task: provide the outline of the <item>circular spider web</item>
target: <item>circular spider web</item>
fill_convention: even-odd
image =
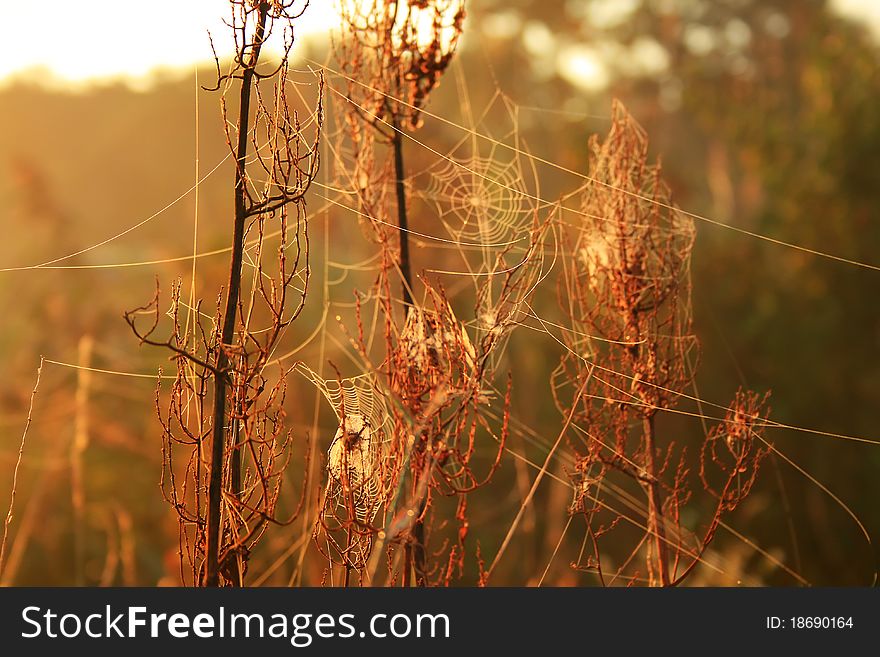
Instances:
[[[428,181],[425,190],[420,195],[434,206],[440,219],[454,238],[461,241],[503,244],[515,241],[528,232],[532,221],[533,210],[530,197],[525,188],[523,177],[516,160],[504,162],[494,158],[476,157],[464,160],[449,157],[427,172]]]

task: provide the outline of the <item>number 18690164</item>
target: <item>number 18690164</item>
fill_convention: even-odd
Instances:
[[[852,616],[793,616],[784,618],[777,616],[766,616],[766,629],[795,629],[800,630],[811,629],[838,630],[853,629],[854,625]]]

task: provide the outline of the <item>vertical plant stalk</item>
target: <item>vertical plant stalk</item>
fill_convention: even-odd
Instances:
[[[393,132],[392,145],[394,153],[395,181],[400,247],[400,258],[399,262],[402,278],[402,297],[405,317],[413,306],[412,287],[412,275],[409,248],[408,218],[406,201],[402,130],[397,114],[392,114],[392,125]],[[406,544],[404,550],[405,556],[402,583],[405,588],[411,586],[411,572],[415,572],[416,586],[422,586],[425,582],[424,515],[426,499],[422,499],[419,503],[412,531],[412,542]],[[414,448],[418,454],[423,454],[425,447],[424,440],[417,439]]]
[[[2,576],[0,576],[0,587],[13,586],[35,529],[40,528],[46,512],[46,503],[53,484],[61,479],[61,475],[67,465],[59,460],[54,467],[47,467],[35,483],[29,495],[19,524],[2,569]]]
[[[83,457],[89,443],[88,406],[91,384],[91,372],[89,368],[94,339],[89,335],[85,335],[79,340],[78,351],[78,363],[80,367],[77,374],[77,387],[75,395],[75,407],[74,432],[70,450],[71,484],[71,495],[74,519],[74,531],[75,585],[84,586],[85,538],[85,501],[83,467]]]
[[[643,427],[645,443],[645,453],[644,462],[647,479],[648,497],[648,529],[655,542],[657,557],[657,565],[659,572],[661,586],[665,587],[670,585],[669,572],[669,561],[666,537],[665,533],[663,507],[660,488],[660,482],[657,476],[655,461],[655,442],[654,415],[652,414],[643,419]]]
[[[402,130],[404,123],[414,130],[420,126],[419,113],[430,93],[437,86],[455,51],[464,18],[464,0],[374,0],[366,2],[344,2],[340,4],[342,21],[348,37],[339,43],[338,54],[350,81],[348,98],[356,109],[350,114],[351,138],[358,172],[366,174],[358,195],[366,216],[385,214],[385,208],[376,206],[384,202],[384,189],[375,195],[369,184],[378,177],[372,175],[372,135],[366,136],[356,124],[365,119],[388,142],[393,163],[394,189],[396,197],[399,252],[384,260],[383,279],[395,261],[402,279],[403,327],[422,310],[415,305],[409,237]],[[416,503],[405,511],[412,523],[403,542],[403,586],[411,586],[414,574],[417,586],[427,585],[424,518],[429,498],[418,494],[420,475],[414,466],[410,475]],[[433,435],[427,430],[415,430],[411,454],[419,464]],[[381,230],[376,236],[383,249],[394,243]],[[408,443],[412,428],[402,428],[401,442]],[[391,127],[391,134],[380,128],[379,123]],[[391,390],[399,394],[405,390],[395,389],[393,374]],[[421,414],[409,407],[415,417]],[[394,348],[389,341],[389,356]],[[389,318],[388,327],[395,321]]]
[[[44,361],[42,356],[38,367],[35,384],[31,394],[26,421],[19,447],[16,463],[13,472],[12,486],[10,500],[3,528],[2,542],[0,542],[0,575],[3,574],[9,528],[14,514],[14,506],[18,480],[18,476],[23,457],[28,431],[31,425],[34,402],[39,387]]]
[[[208,523],[205,586],[214,587],[219,586],[219,548],[222,538],[222,485],[225,454],[226,397],[227,375],[229,360],[225,348],[233,342],[237,318],[237,310],[241,287],[241,272],[243,256],[245,223],[247,216],[246,171],[250,102],[254,76],[265,34],[265,28],[269,7],[265,2],[259,8],[254,38],[247,60],[243,62],[237,135],[234,195],[234,218],[232,254],[220,346],[214,378],[212,449],[208,499]],[[240,468],[240,453],[233,446],[232,471]],[[238,481],[239,477],[233,476],[233,481]]]
[[[172,350],[177,372],[164,410],[157,386],[156,406],[163,433],[163,496],[178,515],[182,582],[186,584],[185,562],[189,562],[192,583],[202,586],[242,586],[251,551],[262,538],[268,523],[274,523],[284,474],[290,464],[292,435],[283,425],[287,370],[276,378],[262,374],[285,331],[304,309],[310,271],[305,195],[319,168],[318,148],[323,119],[323,76],[318,74],[315,114],[307,122],[315,127],[312,145],[302,135],[303,123],[287,99],[289,56],[293,43],[293,23],[309,5],[261,0],[229,0],[233,17],[225,23],[232,30],[236,47],[235,56],[225,74],[212,41],[217,78],[214,85],[204,91],[222,91],[220,103],[227,148],[235,163],[231,241],[228,280],[217,301],[217,313],[209,330],[201,322],[200,301],[186,309],[187,325],[182,324],[181,282],[172,285],[171,336],[164,339],[151,338],[160,322],[159,289],[148,304],[123,315],[140,343]],[[260,72],[262,48],[278,21],[282,23],[284,43],[279,65]],[[262,258],[266,222],[280,218],[280,242],[276,264],[267,272]],[[250,229],[256,232],[253,277],[243,278],[245,237]],[[144,330],[136,325],[136,317],[146,311],[153,315],[153,324]],[[268,316],[271,326],[254,331],[250,325],[255,316]],[[176,468],[173,451],[189,452],[186,468]],[[261,93],[261,83],[274,79],[272,99]],[[300,296],[292,311],[287,305],[291,288]],[[292,516],[276,522],[289,525],[304,507],[298,504]],[[295,205],[295,229],[288,234],[291,204]],[[238,106],[225,101],[238,93]]]
[[[404,316],[413,304],[412,289],[412,277],[409,246],[409,235],[405,185],[405,174],[404,169],[402,131],[398,117],[394,113],[392,121],[393,134],[392,143],[394,154],[395,176],[395,185],[397,206],[400,248],[400,257],[399,264],[403,280],[402,285],[402,298],[404,305]]]
[[[700,564],[725,514],[731,512],[748,496],[765,452],[754,429],[766,415],[765,399],[752,392],[739,391],[722,423],[708,432],[699,456],[700,478],[704,493],[717,504],[702,536],[683,531],[680,513],[695,492],[686,451],[667,438],[659,449],[656,423],[657,411],[672,408],[694,380],[692,353],[699,345],[692,332],[690,262],[695,236],[693,221],[676,208],[658,165],[649,164],[647,135],[619,102],[614,102],[612,128],[603,144],[594,136],[590,143],[593,159],[583,194],[584,223],[579,228],[572,252],[578,256],[565,262],[559,305],[571,321],[571,331],[563,336],[568,351],[553,376],[553,392],[559,410],[567,414],[578,403],[576,397],[569,403],[566,386],[587,367],[598,363],[602,370],[576,419],[587,427],[587,439],[575,463],[573,482],[576,490],[572,511],[585,517],[594,553],[583,562],[583,549],[575,567],[596,571],[602,586],[612,584],[604,579],[598,539],[610,532],[623,516],[600,508],[601,482],[611,475],[635,479],[646,498],[646,532],[620,557],[624,564],[615,572],[614,580],[643,554],[650,586],[677,586]],[[602,345],[578,336],[595,336],[605,341]],[[611,444],[594,436],[613,436]],[[640,566],[629,569],[635,576]],[[621,393],[630,399],[617,400]]]

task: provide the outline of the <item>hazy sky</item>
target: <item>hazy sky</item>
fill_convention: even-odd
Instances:
[[[16,0],[0,0],[5,30],[0,51],[0,81],[19,72],[40,68],[49,81],[81,82],[92,79],[117,77],[142,78],[157,67],[178,68],[209,59],[209,48],[206,33],[210,28],[221,56],[231,51],[227,32],[220,20],[229,13],[227,0],[61,0],[42,0],[35,2]],[[336,23],[333,7],[336,0],[313,0],[304,16],[296,24],[301,33],[326,31]],[[880,35],[880,0],[831,0],[840,12],[866,21]]]
[[[4,32],[0,58],[0,80],[14,73],[38,67],[48,70],[54,78],[73,82],[120,76],[143,77],[156,67],[180,67],[211,59],[207,33],[210,29],[220,55],[231,53],[230,36],[221,19],[229,16],[229,0],[40,0],[36,2],[23,2],[19,0],[0,0],[4,26]],[[296,22],[296,28],[303,33],[327,30],[334,25],[334,0],[312,0],[304,16]]]

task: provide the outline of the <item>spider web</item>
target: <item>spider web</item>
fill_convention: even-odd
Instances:
[[[428,185],[422,197],[432,202],[438,217],[451,236],[460,241],[468,240],[483,243],[509,243],[521,239],[528,231],[533,210],[529,205],[522,174],[516,161],[502,162],[492,158],[473,157],[466,160],[454,158],[443,160],[428,174]]]
[[[434,212],[439,224],[431,233],[441,233],[440,226],[458,243],[481,243],[483,253],[496,253],[498,248],[485,245],[520,239],[527,233],[531,212],[540,204],[528,196],[527,169],[509,149],[486,148],[486,141],[464,140],[447,152],[449,157],[437,158],[434,165],[420,173],[422,186],[411,180],[410,192],[413,198],[421,198]],[[324,379],[305,366],[299,370],[331,404],[339,426],[327,451],[328,475],[328,508],[341,513],[345,511],[340,481],[345,466],[351,481],[353,472],[367,474],[384,471],[385,459],[381,455],[388,444],[390,416],[385,398],[374,376],[368,374],[342,379]],[[608,243],[614,240],[606,229],[588,233],[574,256],[582,258],[591,275],[596,275],[612,261]],[[196,252],[194,244],[192,255],[150,261],[147,252],[139,262],[90,265],[94,267],[119,267],[188,261],[217,255],[227,250]],[[360,511],[357,519],[376,518],[368,501],[382,496],[382,487],[370,489],[366,482],[377,479],[363,475],[365,493],[356,506]],[[347,450],[348,465],[340,456],[346,432],[362,430],[359,419],[368,430],[367,439],[360,447]],[[184,194],[154,215],[111,237],[86,248],[92,250],[125,236],[183,198]],[[326,265],[344,272],[368,271],[368,267],[345,263]],[[469,130],[478,130],[483,135],[489,134],[485,123],[462,119],[461,124]],[[551,328],[563,328],[532,312],[542,331],[552,336]],[[151,374],[124,371],[96,370],[105,374],[133,377],[156,378]],[[330,297],[329,289],[345,280],[345,276],[328,284],[327,302],[338,308],[343,304]],[[526,436],[542,449],[547,449],[546,439],[530,433]],[[40,264],[6,270],[48,268],[50,260]],[[56,361],[46,361],[69,369],[78,366]],[[339,206],[349,203],[344,197],[341,202],[326,201]],[[197,188],[216,168],[195,183]],[[669,234],[674,235],[681,228],[673,225]],[[325,339],[326,327],[315,334]],[[354,552],[343,542],[339,549]],[[693,417],[705,418],[701,408]],[[67,258],[62,257],[50,261],[57,264]],[[811,431],[800,427],[787,427],[800,431]],[[358,547],[360,555],[369,554]],[[760,239],[770,239],[759,235],[751,236]],[[801,247],[781,244],[804,251]],[[507,134],[515,139],[515,131]],[[272,362],[282,362],[287,356]],[[464,254],[466,247],[458,246]]]
[[[508,253],[521,256],[527,252],[537,210],[540,205],[536,194],[537,178],[529,163],[524,164],[522,155],[525,151],[520,136],[517,109],[497,93],[487,104],[479,116],[474,116],[468,101],[463,108],[463,121],[471,126],[469,134],[459,140],[444,154],[425,169],[411,177],[408,184],[410,198],[423,206],[426,216],[435,218],[450,240],[457,244],[467,270],[460,275],[493,274],[511,265],[513,258],[498,257]],[[477,139],[477,130],[491,139]],[[470,254],[475,250],[482,256],[477,259]]]
[[[364,568],[372,549],[373,532],[369,527],[386,501],[395,480],[391,449],[391,418],[386,401],[375,375],[370,373],[339,379],[325,379],[302,363],[297,370],[314,385],[331,405],[339,425],[327,452],[327,483],[319,523],[324,528],[328,541],[349,566],[356,568]]]

